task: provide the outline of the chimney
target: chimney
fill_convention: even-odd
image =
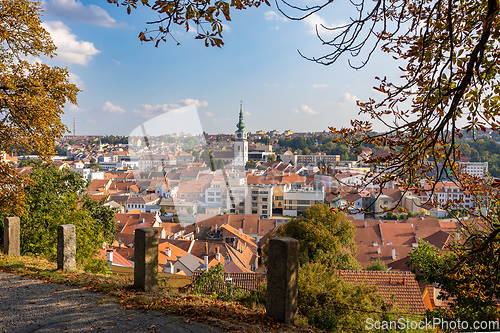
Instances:
[[[389,283],[391,286],[392,282],[392,277],[389,277]]]
[[[243,233],[243,228],[239,228],[239,235],[241,236]]]
[[[402,285],[406,285],[406,278],[403,278],[402,283]]]
[[[440,295],[441,291],[441,289],[436,286],[434,286],[433,291],[433,296],[434,302],[436,306],[442,306],[442,300],[437,298]]]
[[[367,221],[364,222],[364,227],[367,228]]]
[[[200,231],[199,226],[196,226],[196,231],[195,229],[197,235],[198,234],[199,234]]]
[[[107,261],[110,263],[114,262],[113,261],[113,251],[112,249],[108,249],[107,251],[106,249],[106,253]]]
[[[218,231],[218,226],[219,225],[215,224],[215,233],[219,232]]]
[[[206,242],[205,245],[205,253],[208,257],[209,249],[208,242]]]
[[[419,238],[419,229],[418,225],[415,225],[415,238],[418,244]]]
[[[169,246],[166,250],[166,255],[167,257],[171,257],[171,249]]]
[[[164,271],[165,273],[174,274],[174,269],[173,264],[171,264],[168,260],[167,258],[166,262],[166,266],[165,264]]]
[[[396,252],[394,248],[392,250],[392,259],[395,260],[396,260]]]
[[[204,266],[207,271],[208,271],[209,258],[208,255],[205,255],[204,258]]]
[[[220,262],[221,260],[221,255],[219,251],[219,249],[217,246],[216,251],[216,260]]]
[[[381,248],[379,247],[377,247],[377,253],[380,254],[381,252]]]

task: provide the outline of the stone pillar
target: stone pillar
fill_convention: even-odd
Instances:
[[[12,256],[20,256],[20,217],[6,217],[4,220],[4,254]]]
[[[57,251],[57,269],[67,272],[76,270],[76,230],[74,225],[70,224],[64,225],[59,225],[57,230],[58,234]]]
[[[274,238],[269,241],[269,250],[267,268],[268,266],[267,277],[267,292],[266,315],[275,318],[281,322],[286,323],[292,322],[296,319],[298,304],[298,266],[299,244],[298,240],[287,237],[281,237],[279,238]]]
[[[134,272],[134,287],[147,292],[158,292],[158,281],[157,277],[158,271],[158,230],[154,228],[140,228],[135,230],[135,250],[134,255],[135,259]]]

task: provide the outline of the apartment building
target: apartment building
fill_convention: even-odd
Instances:
[[[284,205],[283,216],[296,216],[301,215],[306,208],[310,206],[314,205],[318,203],[323,203],[325,198],[325,190],[323,186],[321,189],[316,189],[312,187],[308,187],[300,189],[292,190],[284,192]]]

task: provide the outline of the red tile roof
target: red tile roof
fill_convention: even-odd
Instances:
[[[378,292],[384,299],[387,303],[396,305],[399,311],[411,313],[421,314],[426,311],[419,285],[415,279],[415,275],[409,272],[389,271],[361,271],[343,270],[338,272],[348,283],[364,283],[376,286],[378,288]]]

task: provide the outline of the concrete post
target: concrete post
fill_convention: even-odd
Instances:
[[[281,322],[286,323],[294,322],[297,314],[298,300],[298,266],[299,244],[298,240],[287,237],[281,237],[279,238],[274,238],[269,241],[269,253],[268,258],[266,315],[275,318]]]
[[[154,228],[140,228],[135,230],[135,250],[134,255],[135,259],[134,274],[134,287],[147,292],[158,292],[158,281],[157,277],[158,271],[158,230]]]
[[[57,250],[57,269],[67,272],[76,270],[76,230],[74,225],[70,224],[64,225],[59,225],[57,231],[58,235]]]
[[[20,217],[6,217],[4,220],[4,254],[12,256],[20,256]]]

